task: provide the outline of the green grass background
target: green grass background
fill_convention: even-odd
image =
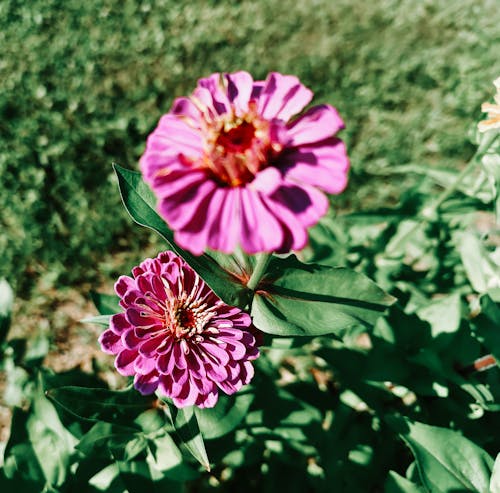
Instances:
[[[110,168],[112,161],[135,169],[147,136],[176,96],[190,93],[199,77],[218,71],[248,70],[258,79],[273,70],[295,74],[316,93],[316,102],[329,102],[338,108],[347,125],[344,135],[353,165],[349,190],[336,202],[341,209],[355,209],[394,200],[411,177],[391,183],[371,173],[385,167],[408,163],[460,167],[475,151],[466,134],[480,115],[480,104],[493,94],[492,80],[500,75],[500,10],[498,0],[373,0],[305,0],[298,3],[291,0],[244,1],[168,0],[149,1],[1,0],[0,5],[0,275],[7,277],[21,296],[29,297],[40,278],[56,287],[94,281],[106,266],[106,260],[121,251],[135,252],[136,257],[150,240],[148,233],[133,225],[120,205],[118,189]]]

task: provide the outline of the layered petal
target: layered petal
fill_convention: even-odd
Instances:
[[[171,252],[162,252],[154,259],[147,259],[132,269],[133,277],[122,276],[114,287],[125,311],[112,316],[110,326],[98,339],[103,351],[116,356],[115,366],[120,374],[134,377],[134,385],[139,392],[146,394],[157,391],[164,396],[172,399],[176,406],[196,405],[200,407],[211,407],[216,404],[220,390],[229,393],[235,392],[244,384],[249,382],[247,364],[259,356],[257,343],[252,331],[250,316],[222,302],[188,264]]]

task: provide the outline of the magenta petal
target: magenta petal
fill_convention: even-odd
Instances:
[[[289,146],[294,147],[301,145],[320,141],[332,136],[345,127],[337,111],[329,105],[321,105],[312,108],[292,123],[289,127],[288,134],[291,138],[289,142]]]
[[[102,333],[98,340],[100,344],[103,351],[109,354],[117,354],[123,349],[124,349],[120,336],[116,334],[113,330],[109,329]]]
[[[217,401],[219,389],[223,387],[228,393],[237,391],[248,378],[245,364],[256,358],[259,353],[255,339],[248,329],[251,325],[251,318],[238,308],[226,305],[204,282],[192,268],[179,257],[170,252],[162,252],[154,259],[146,259],[138,266],[133,268],[134,283],[125,282],[126,289],[120,290],[127,301],[126,313],[113,315],[111,328],[102,333],[99,340],[104,351],[116,355],[115,366],[121,375],[134,376],[134,385],[142,394],[150,394],[157,389],[162,394],[171,398],[177,406],[196,405],[200,407],[212,407]],[[185,315],[197,309],[198,316],[186,326]]]
[[[217,114],[221,115],[227,113],[231,110],[229,99],[223,86],[220,74],[212,74],[211,76],[199,80],[197,91],[195,91],[195,95],[197,95],[201,88],[207,90],[211,99],[211,105],[209,104],[214,109]],[[203,97],[204,102],[209,101],[207,97]]]
[[[158,386],[158,376],[154,372],[147,375],[136,374],[134,378],[134,387],[143,395],[148,395],[154,393]]]
[[[301,224],[307,227],[316,224],[322,216],[326,215],[329,205],[328,200],[324,194],[315,188],[304,184],[297,185],[291,183],[280,188],[271,198],[275,203],[279,203],[291,211]]]
[[[203,150],[203,142],[200,133],[191,127],[182,120],[172,115],[166,114],[160,120],[157,129],[153,133],[148,140],[148,148],[161,143],[162,146],[174,146],[178,154],[182,154],[189,157],[195,157],[200,156]]]
[[[130,289],[135,289],[135,283],[134,279],[133,279],[128,276],[120,276],[114,286],[115,291],[116,293],[119,297],[123,297],[127,291],[132,290]]]
[[[273,193],[278,189],[281,184],[283,180],[281,172],[277,168],[269,167],[260,172],[256,177],[249,187],[250,189],[269,195]]]
[[[279,223],[271,212],[264,206],[258,193],[244,189],[241,192],[242,235],[241,244],[244,251],[250,254],[264,251],[269,252],[277,249],[282,242],[282,231]]]
[[[134,308],[128,308],[126,311],[126,317],[129,322],[136,327],[140,327],[145,329],[150,328],[161,325],[161,321],[157,318],[145,312],[140,311]]]
[[[339,193],[343,191],[347,184],[348,177],[349,163],[343,142],[336,138],[332,138],[317,144],[300,147],[286,155],[285,163],[287,163],[286,172],[286,177],[298,183],[305,183],[319,188],[329,193]]]
[[[126,318],[125,313],[119,313],[112,316],[110,320],[110,328],[115,334],[120,335],[124,331],[130,328],[131,325]]]
[[[228,354],[224,348],[220,344],[208,342],[203,343],[198,346],[210,356],[208,357],[212,356],[219,364],[224,365],[228,364],[230,359]]]
[[[134,364],[135,359],[137,356],[137,352],[129,349],[125,349],[120,352],[115,360],[115,366],[120,374],[127,376],[135,375]]]
[[[228,96],[230,101],[235,107],[237,116],[241,116],[248,111],[248,103],[252,94],[253,82],[253,78],[249,73],[242,71],[230,74],[226,74]]]
[[[211,408],[215,406],[218,400],[218,395],[217,391],[214,391],[209,393],[205,395],[199,395],[199,396],[195,403],[197,407],[204,408]]]
[[[139,354],[134,361],[134,371],[139,374],[146,375],[151,373],[155,371],[155,358],[146,358]]]
[[[213,249],[226,253],[230,253],[234,251],[240,235],[239,189],[220,189],[215,191],[212,200],[212,204],[216,204],[219,208],[219,211],[215,210],[208,215],[207,223],[211,224],[208,236],[208,246]]]
[[[184,97],[180,97],[175,99],[172,106],[171,113],[178,116],[187,117],[190,121],[191,126],[200,120],[201,114],[199,110],[193,102],[188,98]]]
[[[172,228],[176,229],[185,228],[194,220],[200,220],[200,207],[204,206],[213,193],[216,187],[213,182],[205,180],[206,181],[200,181],[199,185],[194,188],[189,187],[173,197],[165,196],[159,205],[160,212],[168,221]]]
[[[271,73],[266,80],[265,85],[260,95],[258,106],[258,110],[261,116],[269,120],[276,118],[287,121],[294,115],[300,112],[312,99],[312,92],[300,83],[297,77],[289,75],[284,75],[277,73]]]

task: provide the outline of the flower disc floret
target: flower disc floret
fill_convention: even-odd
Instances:
[[[247,253],[270,252],[286,252],[303,248],[307,242],[307,229],[316,223],[327,212],[329,204],[324,192],[335,194],[342,192],[346,186],[349,164],[344,144],[334,135],[345,126],[336,111],[331,105],[316,106],[302,112],[312,98],[312,92],[293,76],[271,73],[265,81],[254,81],[246,71],[229,74],[215,74],[201,80],[191,96],[176,99],[169,113],[162,117],[157,127],[148,138],[146,149],[140,161],[143,176],[158,198],[158,210],[175,234],[175,241],[182,247],[196,254],[202,253],[207,247],[231,254],[239,244]]]
[[[251,361],[258,357],[259,353],[251,324],[250,316],[238,308],[229,306],[219,299],[190,266],[172,252],[164,252],[154,259],[147,259],[132,270],[133,277],[121,276],[114,286],[124,312],[112,315],[109,329],[102,333],[99,340],[103,351],[116,356],[115,365],[119,373],[128,376],[134,376],[134,386],[143,394],[157,392],[172,399],[175,405],[179,407],[194,405],[201,407],[212,407],[216,404],[220,389],[227,394],[233,394],[252,379],[254,372]]]

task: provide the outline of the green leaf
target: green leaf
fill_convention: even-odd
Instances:
[[[119,304],[119,300],[118,296],[105,294],[92,291],[90,294],[93,302],[96,307],[98,311],[101,315],[112,315],[121,311],[122,309]]]
[[[431,302],[417,310],[417,314],[421,320],[428,322],[431,327],[431,333],[434,338],[443,333],[455,333],[459,328],[462,316],[460,295],[455,293]]]
[[[202,436],[206,439],[214,439],[226,435],[235,429],[242,421],[245,417],[254,399],[254,393],[244,388],[242,391],[232,396],[221,395],[215,407],[203,409],[195,408],[195,413]]]
[[[31,406],[28,413],[16,409],[14,415],[11,435],[5,451],[5,470],[7,477],[12,478],[19,477],[37,482],[43,482],[50,486],[57,487],[63,484],[69,471],[70,459],[77,440],[64,428],[53,406],[45,397],[42,390],[42,383],[39,379]]]
[[[493,471],[490,480],[489,489],[490,493],[500,493],[500,452],[497,456],[493,467]]]
[[[500,260],[499,251],[488,252],[483,242],[475,235],[469,232],[457,233],[455,241],[458,247],[463,265],[470,283],[476,292],[483,293],[487,291],[489,287],[496,286],[500,286]]]
[[[111,317],[112,315],[107,314],[109,315],[100,315],[92,317],[88,317],[79,321],[82,323],[91,323],[108,327],[110,322]]]
[[[132,388],[124,391],[116,391],[99,388],[91,388],[72,386],[67,386],[51,389],[46,392],[47,397],[52,400],[68,412],[83,419],[94,421],[105,421],[115,423],[121,423],[129,426],[133,425],[133,421],[142,413],[155,407],[157,400],[155,396],[142,396],[139,392]]]
[[[346,268],[337,268],[312,264],[303,264],[293,255],[284,259],[272,258],[266,274],[256,291],[252,304],[251,312],[255,326],[267,333],[285,336],[315,336],[334,333],[341,338],[350,329],[356,326],[371,326],[395,300],[365,276]]]
[[[456,431],[406,420],[408,429],[400,435],[410,448],[416,460],[422,483],[428,491],[434,493],[464,490],[481,493],[488,493],[491,472],[493,465],[493,459],[482,449]]]
[[[175,430],[179,436],[182,442],[196,460],[208,471],[210,471],[210,465],[203,439],[197,420],[193,406],[182,408],[178,408],[170,402],[167,403],[170,414],[171,422]]]
[[[403,477],[394,471],[389,471],[389,474],[386,480],[385,484],[384,493],[424,493],[425,491],[422,487]]]
[[[13,291],[8,283],[5,279],[0,279],[0,346],[4,342],[7,335],[9,329],[12,309],[14,297]]]
[[[128,170],[115,164],[114,168],[118,178],[121,196],[126,209],[134,221],[139,224],[150,228],[159,233],[166,241],[171,249],[179,255],[195,270],[223,301],[234,306],[241,306],[247,303],[248,291],[238,279],[236,274],[223,269],[214,258],[228,257],[221,254],[213,255],[205,254],[198,256],[193,255],[177,246],[174,241],[174,235],[165,222],[156,212],[156,199],[149,187],[143,181],[140,173]],[[228,260],[224,263],[228,265],[233,263],[238,264],[237,260]]]
[[[132,428],[102,421],[95,424],[80,440],[76,447],[82,454],[88,457],[107,459],[111,458],[121,460],[127,457],[132,458],[138,449],[146,449],[147,443],[141,435],[141,434]]]

